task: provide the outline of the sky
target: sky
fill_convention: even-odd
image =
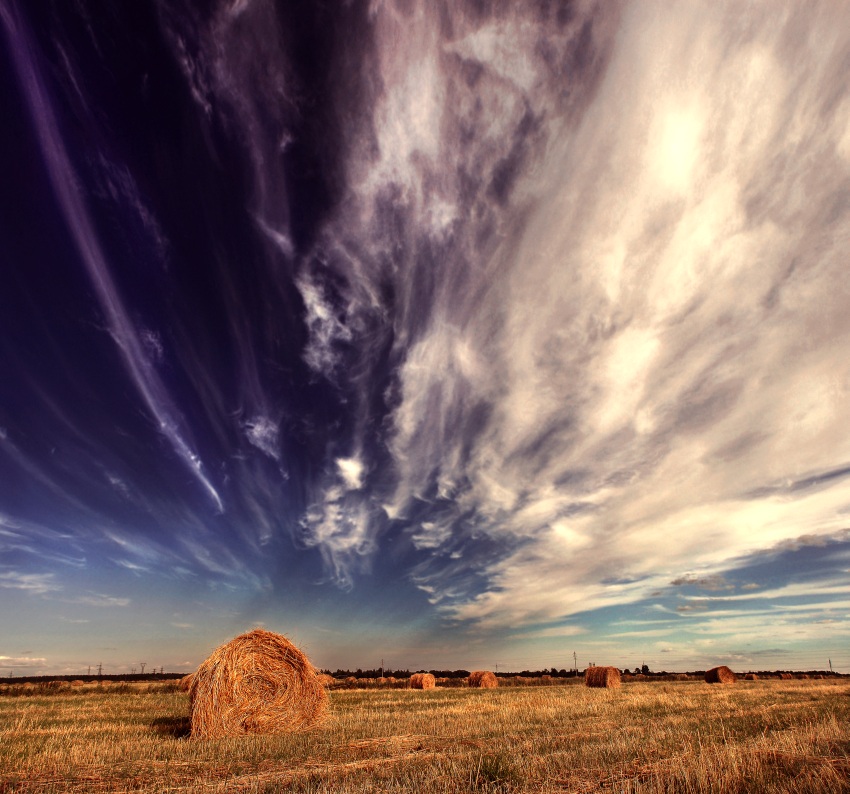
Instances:
[[[850,31],[842,2],[465,0],[353,0],[349,2],[0,0],[0,676],[139,669],[191,670],[222,642],[257,625],[288,635],[321,668],[516,670],[608,664],[673,671],[727,664],[737,670],[850,668],[850,83]]]

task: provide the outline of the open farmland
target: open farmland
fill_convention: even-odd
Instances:
[[[576,684],[477,690],[441,687],[434,690],[339,690],[331,693],[331,719],[322,727],[303,734],[203,741],[187,739],[188,696],[162,684],[81,687],[50,693],[11,691],[0,697],[0,792],[467,792],[818,792],[850,792],[850,685],[845,679],[820,681],[759,681],[716,687],[696,681],[631,682],[616,690],[590,689]]]

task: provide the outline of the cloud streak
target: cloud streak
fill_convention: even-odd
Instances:
[[[59,129],[28,32],[14,4],[0,8],[0,12],[13,61],[26,96],[47,169],[68,227],[97,294],[111,334],[122,355],[126,367],[160,431],[169,441],[174,451],[205,490],[220,512],[224,510],[221,498],[205,472],[202,461],[185,438],[179,415],[155,369],[154,362],[146,349],[142,338],[130,319],[115,284],[84,199],[78,187],[78,180],[59,133]]]

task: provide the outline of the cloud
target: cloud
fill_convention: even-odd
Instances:
[[[91,594],[65,599],[66,603],[77,604],[96,607],[123,607],[128,606],[131,602],[129,598],[112,596],[105,594],[91,593]]]
[[[0,665],[4,667],[39,667],[44,665],[48,661],[43,657],[33,657],[25,656],[13,657],[0,655]]]
[[[714,591],[730,590],[735,588],[722,575],[716,574],[705,576],[699,576],[695,574],[687,574],[671,581],[669,585],[680,587],[695,587],[703,590]]]
[[[336,463],[340,477],[341,477],[345,486],[349,490],[359,490],[363,484],[363,479],[364,467],[362,461],[356,458],[340,458],[336,459]]]
[[[79,180],[60,134],[49,94],[42,78],[36,51],[24,22],[14,10],[4,9],[0,18],[5,28],[12,60],[29,107],[46,168],[67,227],[73,239],[79,256],[87,271],[107,322],[107,326],[127,369],[159,431],[169,442],[173,450],[210,497],[220,512],[224,509],[220,496],[205,472],[202,461],[187,439],[187,429],[155,368],[155,362],[150,353],[150,338],[144,330],[137,329],[124,305],[94,221],[81,192]],[[136,199],[135,186],[125,184],[124,188],[131,189]],[[137,210],[144,209],[139,201]]]
[[[260,415],[246,421],[244,425],[246,436],[251,444],[275,460],[279,462],[281,458],[279,446],[279,425],[266,416]]]
[[[62,590],[61,586],[56,580],[55,573],[31,573],[12,571],[0,572],[0,588],[20,590],[37,595],[42,595]]]

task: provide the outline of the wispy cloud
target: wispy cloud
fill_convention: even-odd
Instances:
[[[145,332],[138,330],[132,321],[114,281],[107,258],[78,184],[78,180],[60,134],[33,43],[24,23],[14,7],[4,6],[0,11],[12,59],[27,100],[49,176],[69,230],[97,294],[111,334],[121,354],[127,369],[161,433],[168,439],[174,451],[213,500],[219,511],[224,509],[220,496],[205,471],[199,456],[186,439],[186,431],[167,391],[144,344]]]
[[[53,573],[29,573],[13,571],[0,572],[0,588],[12,589],[25,591],[35,595],[43,595],[61,590],[61,586]]]

